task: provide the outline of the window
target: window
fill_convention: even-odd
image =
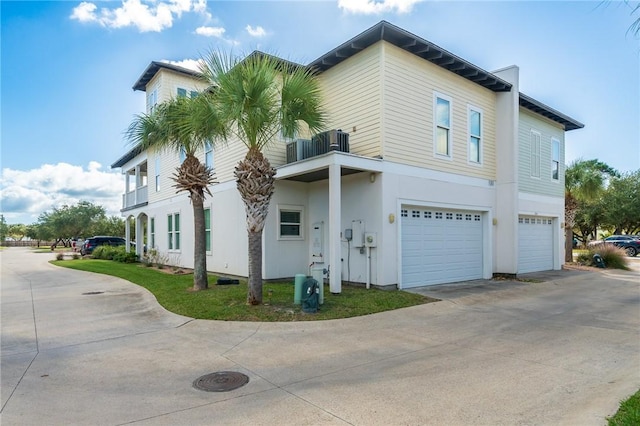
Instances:
[[[186,89],[182,88],[178,88],[177,91],[177,96],[180,98],[185,97],[187,96],[187,92]]]
[[[168,250],[180,250],[180,214],[178,213],[168,215]]]
[[[191,91],[190,93],[190,97],[192,98],[196,98],[198,96],[198,92],[196,91]]]
[[[279,238],[284,239],[302,239],[303,236],[302,231],[302,223],[303,211],[302,207],[292,206],[279,206]]]
[[[469,162],[480,164],[482,160],[481,152],[482,148],[482,111],[474,107],[469,107],[468,112],[469,151]]]
[[[180,164],[182,164],[186,158],[186,151],[184,147],[180,147],[179,152],[179,160]]]
[[[436,94],[434,102],[435,120],[434,118],[435,126],[434,134],[435,146],[435,152],[437,155],[449,157],[451,156],[451,101],[442,95]]]
[[[214,157],[213,146],[211,142],[207,141],[206,143],[205,141],[205,166],[206,166],[212,169],[214,168]]]
[[[155,248],[155,218],[150,218],[150,248]]]
[[[540,146],[541,136],[539,132],[532,130],[531,133],[530,149],[531,153],[530,160],[530,173],[531,177],[540,178]]]
[[[157,89],[153,90],[147,94],[147,113],[150,114],[153,112],[158,102],[158,93]]]
[[[553,180],[559,180],[560,160],[560,142],[558,139],[552,138],[552,152],[551,171]]]
[[[161,188],[160,185],[160,159],[158,156],[155,160],[155,192],[159,192]]]
[[[211,210],[209,209],[205,209],[204,212],[205,220],[204,218],[205,224],[205,235],[206,241],[205,243],[206,251],[209,252],[211,251]]]

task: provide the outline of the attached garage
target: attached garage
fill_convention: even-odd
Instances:
[[[518,273],[522,273],[552,270],[554,266],[553,223],[553,219],[548,217],[519,216],[518,233]]]
[[[401,245],[402,267],[402,288],[407,288],[483,278],[483,217],[480,212],[403,206],[401,210]]]

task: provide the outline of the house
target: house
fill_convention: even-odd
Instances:
[[[490,73],[430,42],[383,20],[307,65],[318,69],[329,121],[327,132],[304,139],[275,141],[265,154],[277,169],[276,186],[263,236],[263,278],[278,279],[316,271],[327,272],[331,292],[339,294],[343,281],[383,287],[405,288],[561,268],[563,262],[564,182],[565,132],[582,128],[583,124],[519,91],[519,69],[515,65]],[[122,215],[135,221],[137,239],[158,250],[167,262],[189,268],[193,263],[192,210],[186,194],[176,194],[170,177],[181,159],[178,154],[132,149],[111,166],[120,169],[126,178]],[[200,158],[214,168],[218,183],[211,187],[212,197],[205,199],[208,265],[210,272],[247,277],[247,240],[244,208],[233,178],[233,168],[246,153],[243,144],[230,142],[227,146],[206,147]],[[195,72],[164,63],[152,62],[135,84],[133,89],[146,92],[148,112],[160,101],[175,96],[190,96],[203,88]]]

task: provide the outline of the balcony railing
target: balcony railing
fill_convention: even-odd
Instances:
[[[305,139],[298,139],[287,144],[286,149],[286,162],[290,163],[320,155],[333,151],[349,152],[349,134],[340,130],[330,130],[313,136],[311,140]]]
[[[127,193],[123,194],[123,209],[129,208],[138,205],[148,202],[148,187],[145,185]]]

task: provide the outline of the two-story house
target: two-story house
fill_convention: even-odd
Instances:
[[[329,126],[327,132],[304,139],[275,141],[265,153],[277,170],[277,183],[263,235],[263,275],[265,279],[286,278],[315,269],[327,269],[331,293],[340,293],[342,281],[403,288],[562,268],[563,258],[564,187],[564,132],[582,128],[583,124],[519,92],[519,70],[515,65],[490,73],[430,42],[383,21],[308,64],[319,71]],[[137,240],[157,249],[169,262],[190,268],[193,261],[193,216],[187,195],[175,193],[170,177],[180,162],[180,154],[132,150],[113,164],[127,177],[122,212],[125,217],[135,219]],[[230,141],[228,145],[208,146],[200,158],[215,169],[218,183],[211,187],[212,197],[205,199],[208,265],[210,272],[247,277],[247,242],[244,207],[233,180],[233,169],[245,153],[244,145]],[[158,102],[173,96],[189,96],[202,88],[196,72],[153,61],[133,87],[146,93],[148,112]]]

